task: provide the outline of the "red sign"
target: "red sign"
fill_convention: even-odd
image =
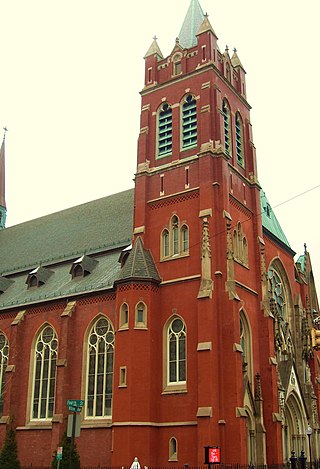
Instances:
[[[211,463],[220,463],[220,448],[218,447],[209,447],[208,462]]]
[[[221,461],[221,449],[220,447],[210,446],[206,446],[205,449],[205,464],[219,464]]]

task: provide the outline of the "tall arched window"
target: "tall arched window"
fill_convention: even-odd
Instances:
[[[119,317],[119,328],[128,328],[129,324],[129,308],[127,304],[128,303],[123,303],[120,308]]]
[[[178,254],[179,252],[179,221],[176,215],[172,219],[172,232],[173,238],[172,236],[173,248],[173,255]]]
[[[112,326],[107,318],[100,318],[94,324],[90,331],[88,339],[87,364],[86,410],[86,417],[107,417],[111,416],[112,403],[113,383],[114,344],[114,331]]]
[[[46,325],[39,334],[35,343],[34,358],[34,375],[33,386],[32,409],[32,419],[43,420],[47,420],[52,418],[54,410],[55,394],[56,368],[56,364],[58,349],[58,341],[57,336],[52,326]]]
[[[175,437],[171,437],[169,441],[169,460],[172,461],[177,461],[178,459],[178,448],[177,441]]]
[[[181,228],[181,244],[182,252],[184,253],[188,252],[189,248],[189,231],[187,226],[185,225],[184,224]]]
[[[182,148],[184,149],[195,146],[197,143],[197,116],[196,99],[190,94],[185,97],[182,106]]]
[[[252,383],[253,378],[252,361],[252,353],[251,336],[251,332],[249,326],[248,321],[244,312],[245,311],[240,311],[240,342],[242,349],[242,360],[243,372],[247,374],[250,383]]]
[[[170,323],[167,332],[167,355],[168,377],[168,384],[182,384],[186,383],[186,328],[184,323],[182,319],[176,316]]]
[[[145,304],[141,301],[136,305],[135,312],[135,327],[138,328],[146,328],[147,324],[147,309]]]
[[[224,141],[225,151],[228,156],[232,155],[231,154],[232,144],[231,137],[230,112],[230,108],[227,101],[224,99],[223,101],[222,108],[224,127]]]
[[[243,125],[241,117],[239,113],[240,112],[237,112],[235,118],[236,141],[236,151],[237,161],[239,165],[244,166],[244,152],[243,131]]]
[[[5,373],[8,361],[9,353],[9,347],[7,339],[5,335],[1,332],[0,333],[0,416],[2,415],[3,411],[3,397],[5,385]]]
[[[269,284],[269,291],[274,301],[275,306],[279,316],[281,318],[286,321],[286,307],[285,290],[281,279],[278,273],[274,268],[270,268],[268,272]]]
[[[172,110],[171,106],[167,103],[163,103],[158,114],[158,157],[166,156],[172,153]]]
[[[169,248],[169,232],[168,230],[164,230],[162,234],[162,244],[163,256],[164,258],[169,256],[170,253]]]

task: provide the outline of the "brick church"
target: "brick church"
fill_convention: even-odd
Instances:
[[[216,32],[197,0],[192,0],[170,56],[164,58],[155,38],[145,54],[145,80],[141,95],[140,131],[134,188],[8,228],[4,227],[6,214],[4,167],[5,140],[1,147],[0,174],[0,446],[10,425],[15,427],[21,464],[49,465],[66,428],[68,399],[83,399],[80,436],[75,440],[83,465],[128,466],[137,456],[141,465],[173,467],[204,464],[204,446],[220,446],[222,463],[275,464],[287,462],[293,449],[298,456],[303,449],[308,458],[320,459],[319,395],[320,367],[316,349],[319,310],[309,253],[305,245],[297,259],[259,183],[249,106],[246,96],[245,70],[236,51],[219,50]]]

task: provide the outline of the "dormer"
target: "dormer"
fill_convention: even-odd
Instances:
[[[121,264],[121,269],[125,264],[127,259],[132,249],[132,244],[129,245],[129,246],[122,250],[120,255],[119,258],[118,262]]]
[[[83,255],[78,259],[74,261],[72,265],[69,273],[72,275],[72,278],[84,277],[90,274],[94,269],[98,263],[98,261],[86,255]]]
[[[13,280],[11,280],[5,277],[1,276],[0,277],[0,294],[2,294],[9,288],[12,283],[14,283]]]
[[[47,268],[45,268],[41,266],[40,266],[35,269],[31,271],[28,275],[26,282],[28,286],[28,288],[36,287],[40,287],[42,285],[46,283],[49,278],[53,273],[52,271]]]

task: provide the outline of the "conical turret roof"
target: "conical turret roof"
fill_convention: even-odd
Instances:
[[[205,32],[210,31],[217,37],[209,20],[207,15],[206,13],[203,21],[197,33],[195,34],[197,35],[201,34]]]
[[[157,55],[159,59],[163,59],[163,55],[158,45],[156,35],[153,39],[153,41],[145,55],[144,58],[146,58],[150,56]]]
[[[181,29],[179,35],[179,41],[182,47],[187,49],[192,47],[197,44],[197,40],[196,36],[205,18],[205,16],[198,0],[191,0],[190,5],[185,18]]]

